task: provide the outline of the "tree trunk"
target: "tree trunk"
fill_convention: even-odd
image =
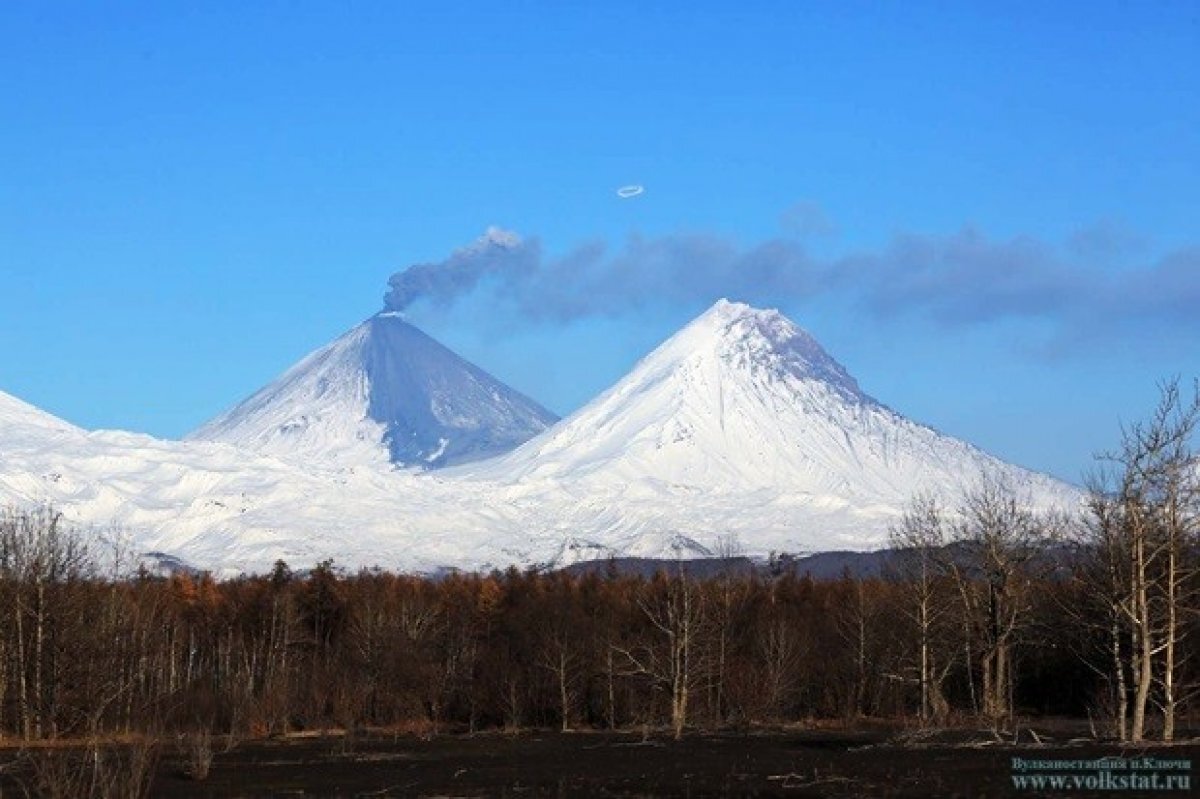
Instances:
[[[29,702],[27,673],[28,669],[24,631],[23,614],[19,598],[13,605],[14,612],[17,648],[16,653],[16,666],[18,703],[23,739],[30,740],[33,736],[33,728]]]
[[[0,736],[6,728],[5,723],[5,710],[7,706],[8,692],[8,673],[7,642],[4,637],[4,633],[0,631]]]
[[[919,606],[920,665],[919,681],[920,685],[920,719],[922,726],[928,724],[930,713],[930,691],[929,680],[930,674],[929,651],[929,623],[928,600],[923,597]]]
[[[1167,572],[1164,578],[1167,592],[1166,603],[1166,620],[1163,671],[1163,720],[1162,741],[1170,741],[1174,739],[1176,707],[1177,701],[1174,680],[1176,665],[1175,645],[1178,634],[1177,606],[1178,602],[1178,564],[1177,535],[1174,518],[1172,521],[1171,539],[1168,543],[1168,551]]]
[[[972,714],[978,716],[980,709],[974,673],[974,665],[970,614],[972,606],[969,601],[965,586],[961,586],[960,581],[961,592],[963,600],[963,632],[964,662]]]
[[[994,661],[992,652],[988,651],[983,654],[980,661],[981,676],[982,716],[990,721],[994,719],[995,711],[993,700],[995,689]]]
[[[674,740],[681,740],[683,736],[683,732],[686,721],[689,693],[686,682],[683,682],[676,687],[673,698],[672,711],[672,721]]]
[[[1142,530],[1135,531],[1133,574],[1135,614],[1135,635],[1134,668],[1135,692],[1130,740],[1138,743],[1144,739],[1146,710],[1152,678],[1152,658],[1153,654],[1150,610],[1149,609],[1145,552],[1145,543]]]
[[[863,584],[860,579],[856,584],[856,650],[855,654],[856,664],[856,676],[854,702],[853,710],[854,718],[859,718],[865,713],[866,675],[866,616],[865,597]]]
[[[560,649],[558,660],[558,674],[560,706],[562,718],[561,723],[561,730],[566,733],[570,728],[570,705],[568,685],[568,665],[565,653]]]
[[[43,731],[44,688],[43,683],[45,621],[45,591],[43,582],[38,578],[36,585],[36,600],[33,661],[33,737],[41,739]]]
[[[615,686],[615,674],[613,648],[609,647],[606,661],[608,725],[610,730],[615,729],[616,725]]]
[[[1113,608],[1110,632],[1111,649],[1115,679],[1117,726],[1118,738],[1123,741],[1127,739],[1128,728],[1128,699],[1125,678],[1125,667],[1122,659],[1119,608]]]

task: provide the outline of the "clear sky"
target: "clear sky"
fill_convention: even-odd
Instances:
[[[379,309],[388,277],[414,263],[440,261],[494,224],[519,233],[542,253],[541,274],[593,299],[588,309],[527,312],[560,294],[524,284],[508,294],[487,286],[456,303],[415,303],[412,320],[465,356],[565,415],[624,373],[635,360],[721,295],[777,307],[812,332],[875,396],[904,413],[1022,464],[1078,480],[1095,450],[1113,445],[1119,424],[1149,412],[1159,378],[1200,372],[1200,5],[1193,3],[516,2],[442,3],[6,3],[0,6],[0,388],[85,427],[118,427],[177,437],[256,389],[300,357]],[[643,196],[621,200],[617,187],[644,184]]]

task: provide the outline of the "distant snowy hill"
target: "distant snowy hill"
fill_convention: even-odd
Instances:
[[[102,560],[108,557],[113,536],[127,540],[127,554],[154,555],[229,576],[245,571],[267,571],[278,558],[302,568],[329,558],[352,567],[375,565],[396,570],[433,570],[444,565],[475,566],[519,561],[522,542],[514,525],[504,521],[503,508],[488,516],[480,509],[496,506],[483,491],[393,469],[327,470],[312,469],[220,443],[167,441],[124,431],[83,431],[0,392],[0,505],[32,506],[51,502],[75,525],[95,528],[94,554]]]
[[[49,434],[57,433],[68,434],[83,434],[81,429],[0,390],[0,429],[5,430],[8,435],[15,435],[19,432]]]
[[[0,390],[0,504],[16,501],[29,501],[41,491],[41,481],[37,475],[26,473],[15,460],[15,453],[30,448],[48,452],[69,448],[70,444],[85,439],[85,431],[8,394]]]
[[[86,432],[0,393],[0,503],[54,502],[77,523],[118,526],[131,536],[137,548],[224,574],[268,570],[277,558],[303,568],[328,557],[347,567],[372,566],[410,570],[566,563],[605,557],[696,557],[725,552],[732,538],[747,556],[878,548],[914,491],[929,490],[951,501],[984,471],[1005,479],[1036,508],[1072,508],[1082,499],[1079,489],[1012,465],[907,419],[868,396],[813,338],[778,313],[721,301],[642,360],[627,377],[573,415],[500,457],[429,471],[395,469],[391,460],[438,465],[510,444],[546,419],[533,404],[495,383],[394,315],[376,316],[293,369],[203,432],[235,443],[171,442],[118,431]]]
[[[348,467],[392,464],[432,468],[488,457],[505,452],[546,429],[558,417],[444,347],[395,313],[381,313],[363,322],[332,343],[305,358],[286,373],[226,413],[191,433],[188,439],[231,443],[261,454],[310,463]]]

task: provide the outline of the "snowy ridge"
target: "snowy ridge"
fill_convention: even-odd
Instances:
[[[227,442],[259,453],[296,461],[342,467],[380,467],[389,464],[430,468],[492,456],[507,451],[548,427],[556,418],[536,403],[462,359],[394,313],[381,313],[363,322],[338,339],[315,352],[231,410],[191,433],[187,439]]]
[[[928,489],[952,502],[966,481],[986,470],[1010,482],[1036,507],[1074,508],[1082,495],[1071,486],[1009,464],[903,417],[871,398],[813,338],[778,313],[722,301],[644,358],[628,376],[579,411],[506,454],[435,471],[396,470],[389,455],[442,458],[477,454],[499,439],[491,432],[474,439],[467,420],[485,420],[489,431],[528,421],[526,410],[475,370],[394,315],[377,316],[298,364],[284,376],[203,430],[236,443],[173,442],[117,431],[86,432],[0,393],[0,503],[54,502],[76,522],[125,529],[141,552],[157,552],[223,574],[269,570],[277,558],[301,568],[330,557],[342,565],[426,571],[448,566],[472,569],[573,562],[609,556],[696,557],[715,554],[732,535],[746,554],[878,548],[914,491]],[[458,438],[443,444],[396,433],[439,423]],[[415,414],[388,418],[370,407],[379,403]]]
[[[12,433],[20,430],[67,433],[83,433],[81,429],[59,418],[37,408],[0,390],[0,428]]]
[[[8,394],[0,391],[0,502],[35,502],[39,500],[42,487],[38,474],[23,469],[15,457],[16,452],[32,449],[48,453],[63,449],[69,449],[72,444],[86,439],[85,431]]]
[[[48,502],[63,510],[68,520],[85,527],[117,528],[130,537],[138,553],[165,553],[184,563],[226,576],[269,570],[278,558],[303,568],[329,558],[343,565],[426,571],[448,564],[486,565],[497,547],[519,549],[512,530],[504,524],[483,526],[487,518],[472,509],[484,504],[472,492],[404,472],[318,472],[221,444],[174,442],[119,431],[98,431],[40,444],[28,438],[23,446],[9,442],[7,429],[0,428],[5,457],[0,464],[0,504],[32,505]]]

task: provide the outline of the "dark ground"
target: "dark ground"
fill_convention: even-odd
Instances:
[[[847,576],[854,579],[873,579],[895,574],[901,562],[899,550],[881,549],[867,552],[833,551],[810,554],[795,554],[781,553],[769,562],[756,562],[746,557],[713,557],[686,559],[663,559],[627,557],[584,561],[562,568],[569,574],[607,574],[611,572],[625,576],[653,577],[657,572],[672,573],[681,570],[698,579],[710,579],[724,575],[743,577],[755,574],[762,578],[776,577],[789,573],[798,578],[810,577],[815,580],[837,580]],[[1064,544],[1046,543],[1038,558],[1043,565],[1055,568],[1065,567],[1080,555]],[[949,544],[941,548],[942,554],[958,560],[963,558],[961,545]]]
[[[711,734],[693,733],[680,742],[637,734],[536,732],[517,735],[493,733],[424,739],[409,735],[368,735],[247,741],[224,753],[222,740],[214,740],[215,754],[208,779],[194,782],[183,775],[183,756],[172,743],[161,747],[151,793],[154,797],[265,797],[608,796],[985,797],[1002,796],[1187,796],[1191,791],[1143,792],[1016,791],[1011,785],[1012,758],[1094,758],[1103,756],[1185,758],[1200,764],[1200,743],[1132,749],[1091,742],[1068,743],[1071,732],[1051,733],[1042,726],[1040,747],[1024,732],[1021,746],[995,742],[988,734],[962,731],[923,736],[885,731],[783,730]],[[18,750],[0,751],[0,798],[21,797],[31,777],[21,765]]]

